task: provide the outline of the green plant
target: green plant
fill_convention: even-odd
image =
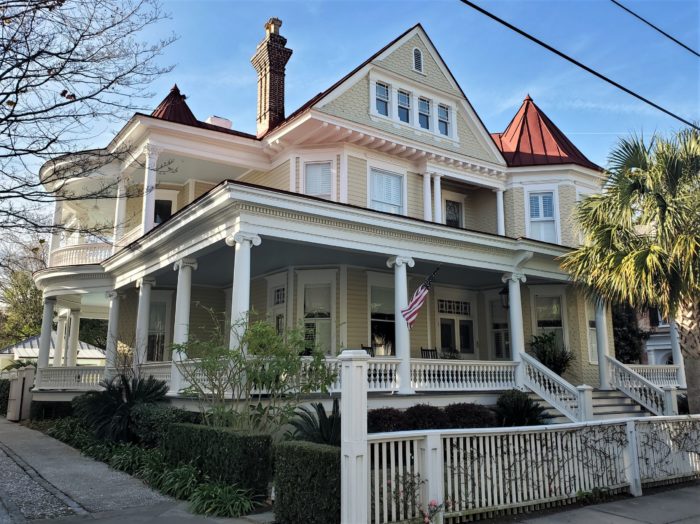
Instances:
[[[444,412],[448,419],[448,427],[457,429],[462,428],[487,428],[496,426],[496,418],[492,409],[484,405],[471,403],[455,403],[449,405],[444,408]]]
[[[339,402],[337,398],[333,400],[332,412],[328,416],[322,403],[312,403],[313,411],[305,406],[302,406],[297,409],[297,416],[288,422],[294,429],[294,433],[287,433],[292,439],[336,446],[340,446],[341,417],[339,407]]]
[[[3,370],[8,370],[21,369],[27,367],[32,367],[36,368],[37,364],[36,361],[26,360],[14,360],[9,364],[4,367]]]
[[[100,383],[104,390],[89,392],[75,398],[73,402],[74,414],[83,421],[85,425],[93,430],[98,438],[118,442],[134,442],[136,438],[133,432],[132,410],[136,405],[146,403],[153,403],[163,400],[168,389],[167,383],[150,377],[146,379],[140,378],[129,378],[124,375],[120,375]]]
[[[94,459],[99,461],[106,462],[109,460],[113,453],[113,448],[112,444],[96,441],[91,443],[86,446],[81,450],[83,454]]]
[[[443,429],[449,427],[449,421],[444,411],[437,407],[426,404],[417,404],[410,407],[404,411],[405,421],[405,430],[432,429]]]
[[[189,413],[181,409],[170,406],[166,404],[156,403],[141,403],[135,405],[131,411],[131,430],[137,442],[146,447],[157,447],[160,443],[167,428],[170,424],[175,423],[189,422],[192,418]]]
[[[201,476],[199,471],[192,465],[187,464],[165,470],[161,477],[159,489],[165,494],[181,500],[186,500],[190,498],[201,481]]]
[[[275,446],[275,477],[274,482],[276,495],[274,508],[275,520],[280,524],[296,524],[302,522],[306,524],[336,524],[340,522],[340,449],[336,447],[300,441],[286,441]]]
[[[516,390],[512,390],[502,393],[497,401],[495,411],[498,423],[504,427],[541,425],[547,423],[549,417],[545,412],[544,408],[522,391]]]
[[[65,417],[67,418],[57,420],[53,426],[46,431],[48,435],[69,445],[79,450],[86,449],[91,446],[103,443],[87,428],[86,428],[81,420],[75,417]]]
[[[131,474],[135,474],[146,464],[148,451],[132,444],[122,444],[114,447],[111,457],[108,460],[108,464],[113,468]]]
[[[147,484],[157,489],[162,489],[162,484],[164,475],[168,467],[168,465],[163,456],[162,451],[155,449],[147,449],[143,458],[142,464],[136,472],[136,475],[140,478]]]
[[[373,433],[399,431],[406,429],[406,418],[403,412],[395,408],[378,408],[380,409],[369,410],[367,416],[368,432]]]
[[[205,483],[198,486],[192,494],[190,498],[190,509],[195,513],[211,516],[235,518],[250,513],[258,505],[252,497],[250,491],[240,488],[236,486],[222,483]]]
[[[7,408],[9,397],[10,381],[5,379],[0,379],[0,415],[7,415]]]
[[[633,364],[641,362],[642,356],[644,352],[644,343],[650,336],[649,332],[640,329],[636,311],[628,305],[612,305],[611,310],[612,314],[613,336],[615,356],[620,362],[627,364]]]
[[[268,434],[256,433],[237,430],[230,428],[218,428],[209,426],[190,424],[171,424],[165,434],[161,447],[168,462],[174,465],[191,464],[214,481],[238,485],[245,489],[250,489],[255,496],[266,496],[272,469],[272,437]]]
[[[562,346],[558,344],[555,332],[546,332],[540,335],[533,335],[530,345],[534,356],[544,365],[555,373],[561,376],[570,366],[575,359],[575,354]]]

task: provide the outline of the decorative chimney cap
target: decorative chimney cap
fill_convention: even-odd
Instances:
[[[277,17],[272,17],[265,23],[264,27],[267,35],[274,34],[279,34],[279,30],[283,22]]]

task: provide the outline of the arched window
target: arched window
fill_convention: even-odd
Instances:
[[[414,48],[413,53],[413,66],[414,70],[415,70],[422,73],[423,71],[423,59],[421,50],[417,48]]]

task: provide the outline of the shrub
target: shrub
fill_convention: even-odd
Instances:
[[[340,446],[341,434],[341,418],[338,399],[333,399],[333,408],[330,417],[326,412],[322,403],[312,403],[313,411],[305,406],[297,408],[296,417],[290,420],[289,424],[296,429],[290,435],[292,439],[336,446]]]
[[[195,513],[212,516],[225,517],[238,517],[249,513],[258,505],[253,499],[249,490],[242,489],[235,486],[223,483],[208,483],[199,485],[195,490],[190,498],[190,509]]]
[[[449,427],[449,421],[444,411],[437,407],[426,404],[417,404],[405,410],[404,414],[405,418],[405,430],[432,429],[443,429]]]
[[[276,496],[274,508],[275,520],[280,524],[295,524],[301,522],[308,524],[332,524],[340,522],[340,448],[307,442],[288,441],[278,444],[275,449],[275,478],[274,482]]]
[[[48,435],[69,445],[79,450],[83,450],[96,444],[102,444],[87,427],[86,428],[80,420],[74,417],[68,417],[63,419],[59,419],[53,426],[46,431]]]
[[[96,442],[89,444],[81,450],[83,454],[98,461],[107,462],[113,454],[113,446],[107,443],[96,441]]]
[[[556,334],[552,332],[548,332],[541,335],[533,335],[531,344],[530,344],[533,354],[540,362],[558,375],[562,375],[569,367],[575,359],[574,353],[557,344]]]
[[[165,494],[181,500],[185,500],[189,499],[197,487],[200,483],[200,473],[193,465],[182,465],[174,468],[165,470],[161,477],[159,489]]]
[[[114,448],[112,455],[108,460],[108,464],[114,469],[131,474],[135,474],[144,467],[147,461],[148,451],[132,444],[122,444]]]
[[[547,423],[549,417],[545,412],[544,408],[523,392],[518,390],[511,390],[504,393],[498,398],[495,411],[498,423],[504,427],[541,425]]]
[[[133,433],[133,426],[131,414],[134,407],[142,403],[153,403],[163,400],[168,389],[167,383],[151,377],[130,379],[122,375],[100,382],[104,390],[87,392],[73,400],[74,415],[83,421],[85,425],[93,430],[98,438],[118,442],[133,442],[137,439]]]
[[[168,426],[173,423],[190,422],[192,418],[189,413],[181,409],[170,406],[166,404],[142,403],[134,406],[131,411],[131,416],[132,432],[138,443],[146,447],[158,447]]]
[[[496,418],[492,409],[483,405],[471,403],[452,403],[443,409],[448,419],[448,427],[457,429],[462,428],[487,428],[496,426]]]
[[[244,489],[251,489],[254,496],[267,494],[268,483],[271,479],[272,461],[271,436],[267,434],[259,434],[234,430],[230,428],[221,428],[191,424],[170,424],[161,443],[166,460],[173,465],[191,464],[215,481],[238,485]]]
[[[404,430],[406,425],[406,420],[403,412],[395,408],[381,408],[379,409],[369,410],[367,418],[368,422],[368,432],[372,433],[398,431]]]
[[[7,413],[7,408],[9,397],[10,384],[10,380],[2,379],[0,382],[0,415],[5,416]]]
[[[156,449],[147,449],[140,467],[135,474],[147,484],[157,489],[161,489],[164,474],[166,473],[168,465],[164,459],[162,452]]]

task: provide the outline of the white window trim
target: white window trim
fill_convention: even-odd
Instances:
[[[414,46],[411,52],[411,56],[412,68],[413,71],[424,76],[428,76],[425,72],[425,53],[419,48]],[[420,54],[421,58],[421,70],[415,68],[415,53],[417,50]]]
[[[325,151],[323,152],[317,152],[305,153],[300,157],[300,161],[299,192],[302,194],[306,194],[306,189],[305,185],[306,179],[306,172],[305,167],[307,163],[315,163],[330,162],[331,166],[331,201],[338,201],[337,166],[337,156],[343,152],[337,151]]]
[[[172,202],[172,214],[178,211],[177,206],[179,190],[155,188],[155,196],[154,200],[167,200]]]
[[[552,184],[533,184],[525,186],[524,196],[526,237],[532,240],[531,233],[530,204],[530,194],[535,193],[542,193],[551,192],[553,195],[554,219],[555,229],[556,244],[561,245],[560,209],[559,206],[558,185]]]
[[[536,296],[545,297],[559,297],[561,302],[563,338],[565,347],[570,350],[569,334],[566,295],[566,285],[529,285],[528,288],[530,296],[530,310],[532,334],[537,334],[536,301]],[[526,348],[531,341],[525,340]]]
[[[435,338],[434,343],[435,347],[439,349],[440,343],[440,318],[449,318],[459,320],[464,319],[472,321],[472,328],[474,349],[473,353],[464,353],[458,352],[460,359],[467,360],[479,360],[480,344],[477,294],[473,291],[466,289],[442,286],[435,286],[432,288],[433,294],[433,326],[435,330]],[[470,302],[470,316],[463,315],[439,313],[438,299],[459,300]]]
[[[371,290],[372,286],[389,288],[394,290],[394,278],[393,274],[367,271],[367,288],[366,292],[367,302],[367,336],[366,338],[368,347],[372,345],[371,334]]]
[[[596,304],[592,302],[593,310],[593,318],[589,318],[589,311],[588,311],[590,299],[584,297],[586,314],[585,315],[585,325],[587,340],[587,344],[586,351],[588,356],[588,360],[589,364],[597,366],[599,365],[599,361],[591,359],[591,343],[592,343],[590,330],[589,323],[591,320],[595,322],[596,320]],[[597,358],[597,338],[595,338],[596,346],[596,360]],[[599,329],[597,322],[595,328],[597,337],[597,330]]]
[[[367,159],[366,185],[367,189],[367,196],[366,207],[371,210],[373,209],[371,205],[372,201],[371,186],[372,186],[371,173],[373,168],[379,170],[385,171],[398,176],[402,176],[402,212],[397,216],[408,216],[408,209],[407,173],[407,169],[399,165],[378,160],[372,159]]]
[[[370,104],[369,113],[371,119],[385,120],[395,126],[400,126],[412,130],[418,135],[432,136],[437,139],[451,141],[458,144],[459,140],[457,121],[457,106],[459,102],[455,99],[447,98],[438,91],[432,90],[423,85],[413,82],[406,78],[395,79],[372,69],[369,74],[369,82]],[[398,89],[404,90],[411,93],[412,102],[411,123],[405,123],[398,119],[397,100]],[[378,113],[376,109],[376,86],[377,82],[389,85],[389,117]],[[450,132],[448,136],[440,134],[437,128],[437,107],[439,103],[449,107],[451,119]],[[431,100],[431,114],[430,129],[421,128],[418,123],[418,100],[421,97]]]
[[[462,210],[461,223],[460,228],[465,229],[466,207],[466,195],[450,191],[442,190],[442,211],[443,223],[446,223],[446,201],[448,200],[458,202],[462,205]]]
[[[333,355],[337,354],[337,322],[336,299],[337,279],[338,269],[325,269],[321,270],[296,270],[297,282],[297,313],[296,317],[297,324],[303,324],[304,320],[304,287],[308,284],[330,284],[331,292],[331,343],[330,354]]]

